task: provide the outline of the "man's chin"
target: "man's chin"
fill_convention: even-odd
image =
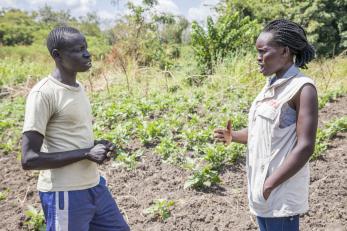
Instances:
[[[87,66],[80,70],[79,72],[86,72],[90,70],[92,66],[92,65],[88,66]]]

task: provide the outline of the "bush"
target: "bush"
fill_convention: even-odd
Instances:
[[[195,57],[198,63],[201,73],[206,74],[211,74],[215,72],[215,66],[218,62],[223,60],[226,56],[232,52],[253,47],[254,39],[258,34],[259,30],[259,26],[255,20],[252,21],[249,17],[240,17],[239,13],[227,11],[225,14],[220,16],[215,24],[210,16],[207,19],[207,31],[205,32],[203,28],[196,22],[192,22],[192,29],[191,40],[194,51]]]

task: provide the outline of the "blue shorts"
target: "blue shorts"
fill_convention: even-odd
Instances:
[[[296,216],[284,217],[267,218],[261,217],[257,217],[257,221],[259,226],[260,231],[299,231],[299,215],[294,215]]]
[[[129,231],[130,229],[119,210],[106,185],[106,182],[104,178],[100,177],[100,181],[98,185],[89,189],[72,191],[46,192],[39,192],[40,197],[46,221],[46,230],[49,231]]]

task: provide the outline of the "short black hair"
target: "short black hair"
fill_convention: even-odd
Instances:
[[[290,50],[295,56],[295,65],[303,68],[307,68],[306,64],[315,58],[315,50],[313,46],[309,43],[307,39],[305,30],[298,24],[289,20],[283,19],[277,19],[268,23],[263,30],[263,32],[271,32],[273,35],[273,41],[283,46],[287,46]]]
[[[47,38],[47,47],[51,55],[52,55],[52,51],[55,49],[59,49],[64,48],[64,47],[66,44],[66,34],[81,34],[81,32],[75,28],[67,26],[61,26],[54,28],[49,34]]]

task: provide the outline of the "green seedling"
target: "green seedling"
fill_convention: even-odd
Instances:
[[[162,199],[158,199],[154,201],[153,205],[152,205],[144,211],[146,214],[150,214],[154,217],[163,221],[167,219],[171,216],[171,210],[175,203],[171,200]]]
[[[42,231],[46,230],[46,228],[43,211],[41,210],[39,211],[35,208],[33,206],[29,205],[28,208],[29,209],[25,211],[26,220],[24,224],[25,224],[28,230],[33,231]]]

